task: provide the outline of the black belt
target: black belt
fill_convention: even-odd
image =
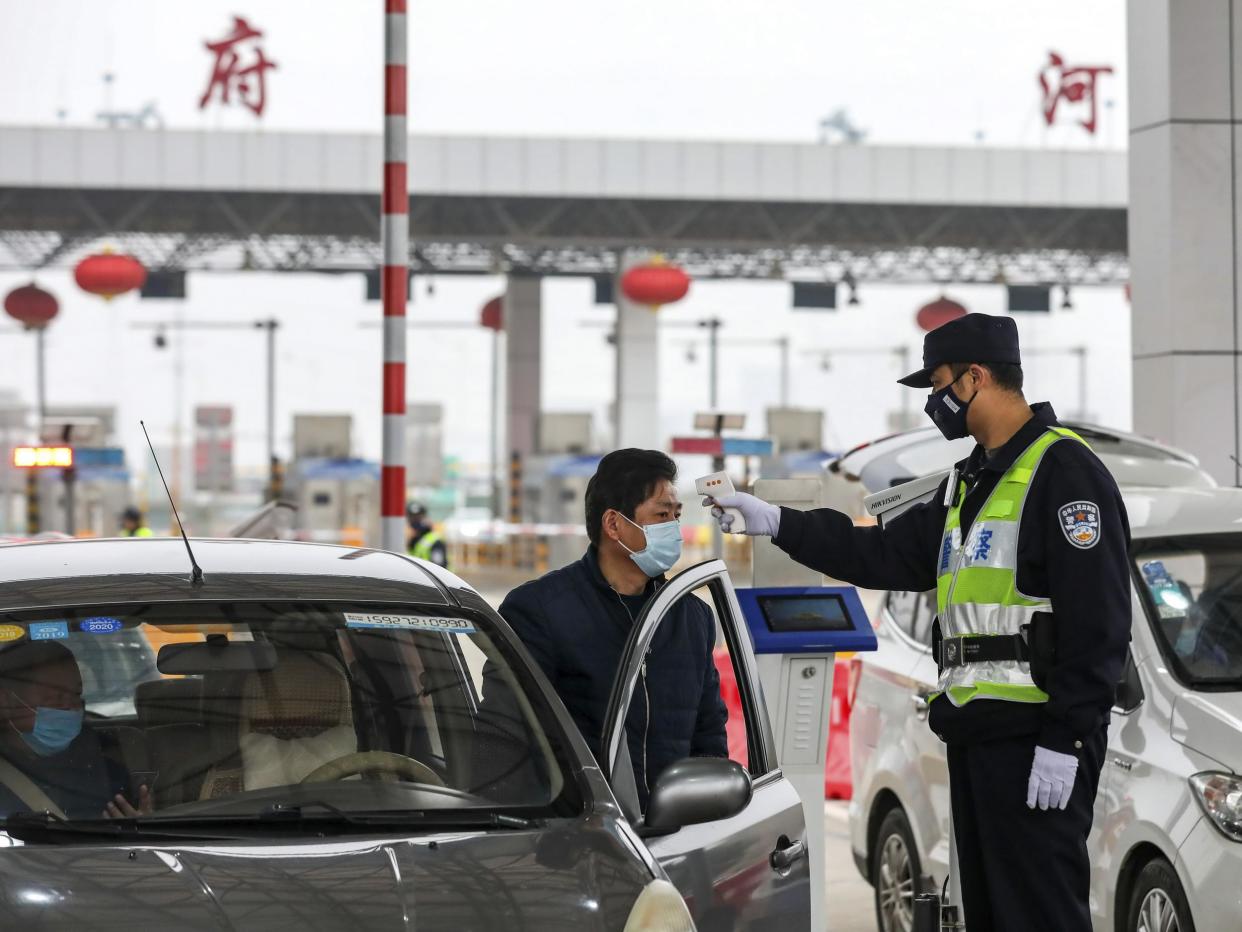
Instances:
[[[940,646],[940,664],[942,668],[958,667],[973,663],[1004,661],[1015,661],[1028,662],[1030,656],[1025,638],[1021,635],[983,636],[964,635],[956,637],[942,638]]]

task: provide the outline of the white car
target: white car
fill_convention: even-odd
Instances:
[[[1189,455],[1116,432],[1078,427],[1120,480],[1134,535],[1131,656],[1118,689],[1089,845],[1092,867],[1091,908],[1097,932],[1225,932],[1242,926],[1242,490],[1218,488]],[[888,592],[876,620],[878,651],[856,660],[851,742],[853,797],[850,806],[851,843],[856,864],[874,888],[879,929],[888,932],[911,929],[913,895],[941,891],[948,873],[950,804],[944,746],[926,725],[927,699],[938,679],[930,648],[935,593]],[[837,473],[873,493],[891,475],[884,470],[904,458],[934,472],[964,454],[918,430],[883,442],[888,447],[840,464]],[[863,476],[870,468],[874,489]]]

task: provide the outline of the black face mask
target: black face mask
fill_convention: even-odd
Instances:
[[[953,385],[970,371],[966,370],[942,389],[932,393],[929,397],[924,410],[946,439],[953,440],[968,437],[967,418],[967,410],[974,397],[967,401],[961,400],[953,391]]]

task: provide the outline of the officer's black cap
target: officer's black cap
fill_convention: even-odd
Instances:
[[[947,323],[929,332],[924,339],[922,368],[898,380],[900,384],[917,388],[932,387],[930,375],[939,366],[946,363],[992,363],[1021,365],[1017,328],[1012,318],[975,313],[971,313]]]

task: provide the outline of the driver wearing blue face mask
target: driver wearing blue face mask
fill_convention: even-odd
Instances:
[[[622,449],[604,456],[587,488],[585,506],[590,548],[580,560],[521,586],[508,595],[499,609],[552,683],[597,759],[608,699],[626,640],[632,627],[681,555],[681,505],[675,488],[676,468],[670,457],[656,450]],[[720,696],[719,680],[712,656],[716,634],[715,620],[704,602],[692,596],[678,602],[659,627],[627,718],[627,734],[640,804],[645,805],[650,788],[665,766],[688,756],[728,756],[726,733],[727,710]],[[502,701],[503,687],[485,672],[484,707]]]
[[[106,818],[138,815],[150,811],[150,795],[144,786],[139,792],[139,805],[133,807],[125,796],[128,779],[126,771],[104,755],[98,734],[85,724],[81,674],[72,652],[56,641],[21,641],[0,652],[0,786],[0,817],[19,811],[46,809],[48,800],[61,809],[68,818]]]

